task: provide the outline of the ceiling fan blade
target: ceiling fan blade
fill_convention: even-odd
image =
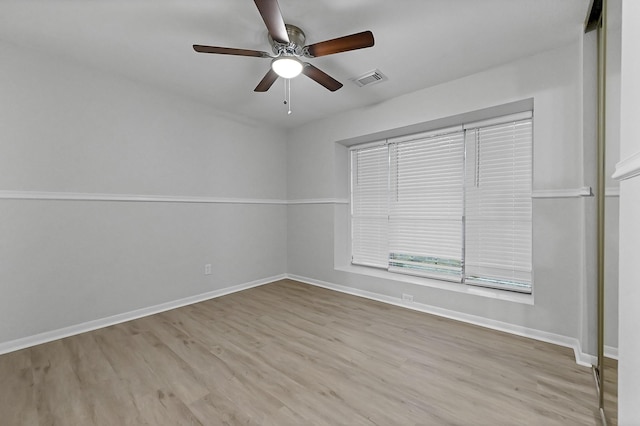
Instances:
[[[302,72],[305,75],[323,86],[332,92],[338,90],[344,85],[319,69],[308,63],[305,63]]]
[[[256,92],[264,92],[268,91],[273,84],[277,79],[278,77],[277,73],[270,68],[269,70],[254,90]]]
[[[254,0],[255,3],[261,15],[269,33],[272,39],[280,43],[289,43],[289,39],[286,27],[278,4],[277,0]]]
[[[253,50],[231,48],[212,46],[197,45],[193,45],[193,49],[197,52],[201,53],[205,53],[222,54],[243,56],[267,58],[272,56],[266,52]]]
[[[321,42],[304,47],[304,55],[308,57],[318,57],[342,52],[354,50],[371,47],[374,45],[374,38],[370,30],[342,37]]]

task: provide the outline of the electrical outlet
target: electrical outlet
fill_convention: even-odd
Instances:
[[[406,302],[412,302],[414,301],[413,296],[414,295],[404,294],[403,292],[402,296],[402,300]]]
[[[211,275],[212,273],[211,268],[211,264],[205,264],[204,270],[204,274],[207,275]]]

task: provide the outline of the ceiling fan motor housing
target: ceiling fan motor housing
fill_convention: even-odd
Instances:
[[[271,44],[274,54],[279,55],[291,55],[300,56],[303,52],[303,48],[305,45],[306,37],[303,31],[299,27],[289,24],[285,24],[290,43],[280,43],[276,41],[269,34],[268,37],[269,43]]]

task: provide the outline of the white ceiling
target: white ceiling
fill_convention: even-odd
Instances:
[[[302,75],[291,82],[293,115],[287,115],[283,102],[284,86],[281,79],[266,93],[254,93],[254,88],[269,68],[269,59],[194,53],[192,43],[270,51],[265,26],[252,0],[38,0],[0,0],[0,40],[31,50],[78,62],[202,101],[225,113],[288,128],[343,111],[373,104],[410,92],[467,75],[571,42],[581,30],[590,0],[278,0],[286,22],[299,26],[305,31],[308,44],[371,29],[375,37],[375,47],[308,60],[343,83],[345,87],[333,93]],[[360,88],[348,80],[376,68],[389,77],[389,81]]]

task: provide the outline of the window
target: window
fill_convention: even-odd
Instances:
[[[405,136],[353,147],[351,151],[351,225],[352,263],[386,269],[391,272],[414,275],[462,283],[531,293],[531,259],[532,113],[527,112],[440,130]]]

